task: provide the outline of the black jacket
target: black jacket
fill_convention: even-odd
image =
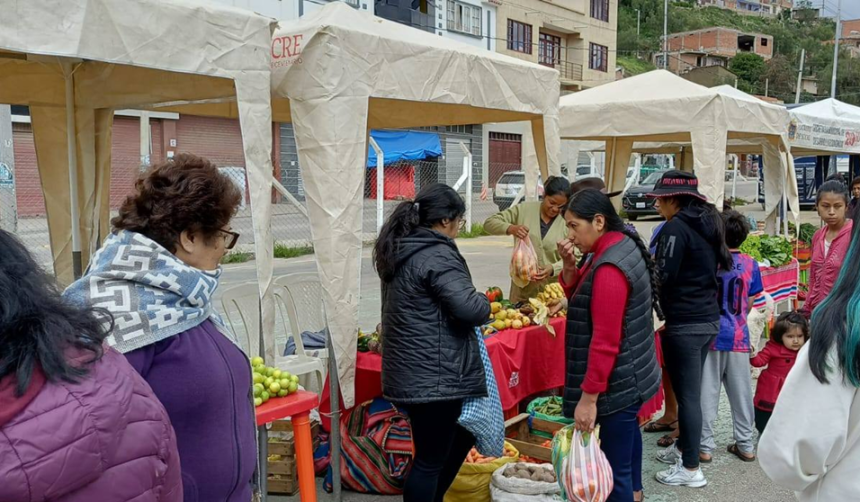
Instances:
[[[487,320],[490,313],[489,299],[475,289],[466,263],[452,240],[430,229],[418,228],[399,242],[397,272],[392,282],[382,284],[383,393],[386,399],[398,403],[420,403],[487,396],[485,375],[474,328]]]
[[[593,265],[588,275],[582,279],[568,309],[566,337],[566,376],[563,408],[565,416],[572,417],[582,394],[581,387],[586,375],[593,328],[591,307],[594,274],[600,266],[615,266],[622,271],[631,287],[631,292],[625,308],[622,339],[615,367],[610,375],[608,389],[599,395],[597,403],[597,416],[603,417],[647,401],[658,391],[661,379],[661,372],[657,363],[654,337],[650,275],[646,264],[633,240],[625,236],[621,242],[607,249]]]
[[[664,225],[660,232],[657,253],[657,263],[660,274],[660,292],[661,306],[665,315],[667,324],[693,324],[715,322],[719,321],[720,314],[717,296],[718,290],[717,276],[718,260],[718,252],[721,245],[718,230],[713,225],[710,218],[703,218],[703,208],[688,207],[683,209],[673,218]]]

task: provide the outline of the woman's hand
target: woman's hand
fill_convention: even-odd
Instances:
[[[530,232],[529,228],[523,225],[510,225],[507,230],[507,234],[516,237],[520,239],[525,240],[529,238],[529,232]]]
[[[552,276],[554,271],[552,265],[544,267],[540,267],[538,273],[532,278],[536,281],[542,281]]]
[[[548,307],[549,315],[552,316],[556,315],[559,312],[567,309],[568,304],[568,300],[565,298],[559,299],[551,300],[547,306]]]
[[[597,412],[597,394],[589,394],[583,392],[580,400],[576,407],[574,415],[575,424],[577,429],[584,432],[592,432],[595,428]]]

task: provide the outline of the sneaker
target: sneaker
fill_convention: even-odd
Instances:
[[[660,462],[669,465],[675,465],[681,458],[681,453],[679,449],[674,444],[661,451],[657,454],[656,459]]]
[[[668,469],[657,473],[656,480],[665,485],[682,487],[700,488],[707,485],[707,481],[701,469],[693,471],[686,470],[680,459],[677,463]]]

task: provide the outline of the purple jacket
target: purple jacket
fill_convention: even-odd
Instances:
[[[255,415],[250,395],[252,386],[250,364],[246,356],[207,320],[201,325],[152,345],[125,354],[129,362],[144,378],[167,410],[176,433],[181,462],[185,502],[250,502],[253,491],[252,482],[256,466]]]
[[[81,383],[48,382],[25,408],[0,427],[0,502],[48,501],[53,502],[182,502],[182,488],[176,440],[166,412],[147,385],[118,352],[108,348],[101,360],[94,364],[89,375]]]

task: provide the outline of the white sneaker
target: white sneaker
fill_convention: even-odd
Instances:
[[[680,458],[677,463],[668,469],[657,473],[656,480],[664,485],[673,486],[681,486],[695,488],[700,488],[707,485],[707,481],[701,469],[694,471],[687,470],[683,465]]]
[[[656,459],[660,462],[669,465],[675,465],[681,458],[681,453],[674,444],[661,451],[656,455]]]

